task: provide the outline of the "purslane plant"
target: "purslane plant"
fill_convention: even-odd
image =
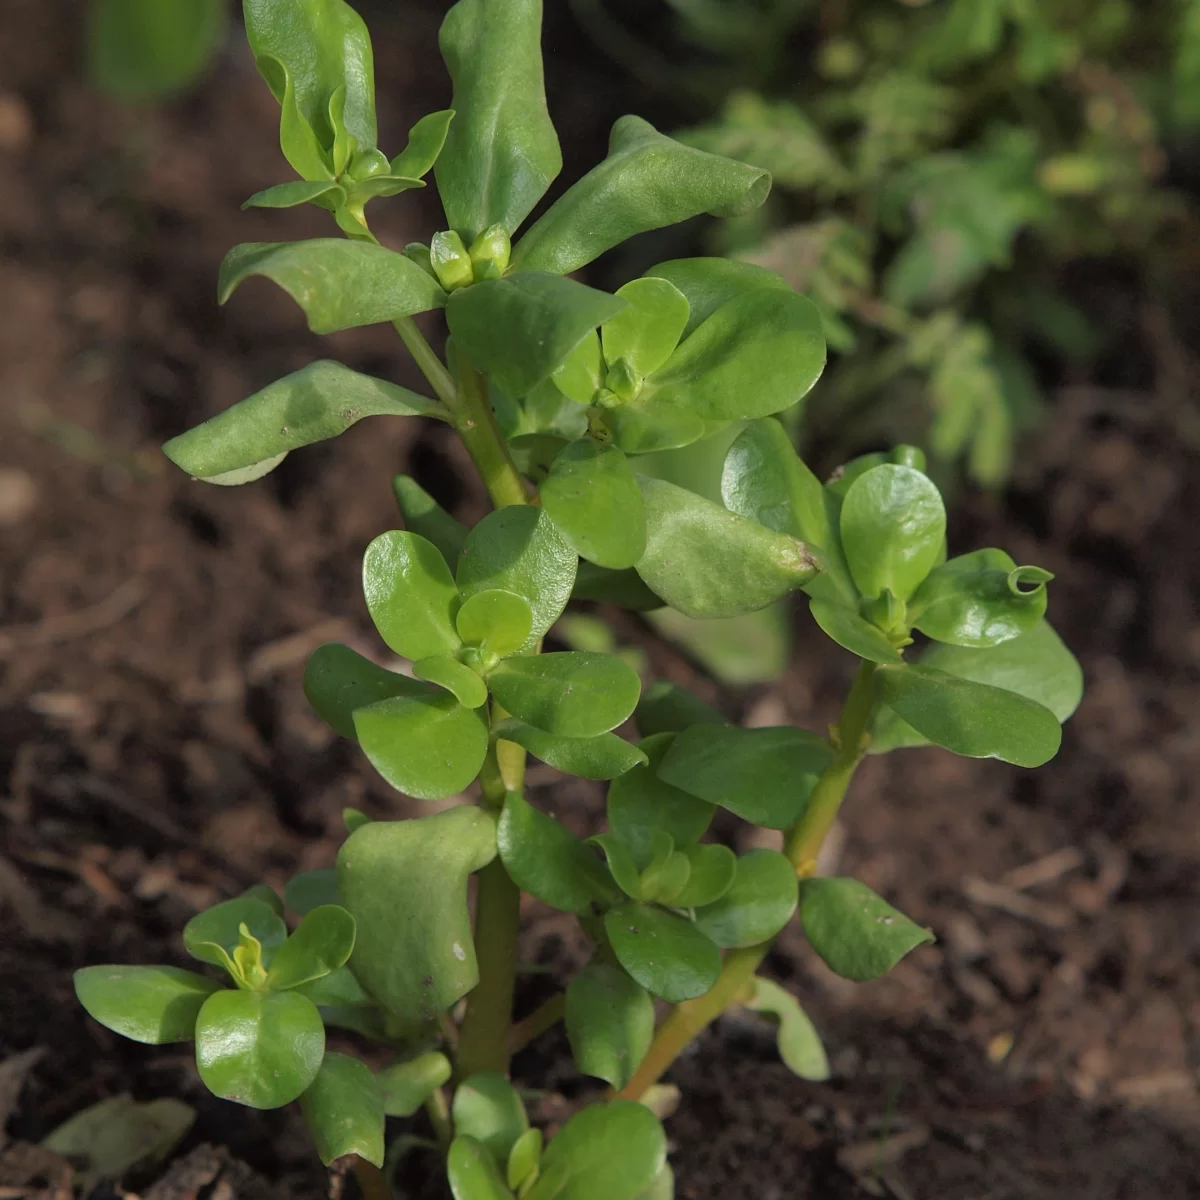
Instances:
[[[662,1125],[644,1099],[684,1046],[731,1004],[752,1007],[778,1022],[781,1057],[802,1078],[826,1077],[820,1038],[790,993],[757,973],[773,939],[797,912],[812,947],[834,971],[855,981],[875,978],[932,936],[854,879],[819,877],[816,856],[863,755],[923,744],[1034,768],[1052,757],[1082,688],[1077,664],[1045,621],[1047,573],[990,548],[947,559],[943,501],[912,447],[855,459],[823,485],[797,456],[776,414],[795,406],[819,377],[825,355],[814,306],[766,270],[714,258],[666,262],[609,296],[567,276],[628,237],[706,212],[737,212],[762,202],[770,183],[764,172],[674,143],[634,116],[616,123],[608,156],[514,238],[561,168],[541,81],[540,0],[460,0],[446,16],[439,42],[454,83],[453,110],[425,116],[393,159],[377,148],[371,48],[363,22],[342,0],[245,0],[246,29],[260,70],[281,105],[281,149],[301,178],[256,195],[250,205],[325,207],[347,237],[236,246],[221,268],[221,300],[253,274],[268,277],[294,297],[317,333],[391,321],[429,382],[433,398],[320,360],[166,444],[166,455],[195,478],[230,485],[260,478],[292,450],[339,433],[365,416],[427,417],[451,424],[477,466],[496,509],[468,531],[407,476],[392,481],[406,529],[381,533],[364,552],[363,595],[383,644],[412,667],[392,671],[339,644],[315,651],[303,680],[310,703],[396,790],[425,801],[467,796],[436,816],[378,822],[351,810],[336,867],[298,874],[281,897],[263,886],[197,915],[182,933],[186,951],[227,978],[164,966],[92,966],[77,973],[77,995],[95,1020],[144,1044],[194,1040],[199,1076],[216,1095],[260,1109],[298,1103],[324,1162],[352,1154],[365,1192],[381,1198],[411,1133],[386,1144],[385,1120],[427,1110],[456,1200],[665,1200],[674,1191]],[[677,686],[642,681],[620,656],[541,648],[572,597],[711,618],[752,611],[801,590],[819,627],[861,661],[840,720],[827,737],[790,727],[741,729]],[[576,915],[595,952],[563,993],[513,1024],[520,893]],[[507,1076],[511,1053],[562,1019],[579,1071],[610,1086],[544,1143]],[[522,787],[527,753],[569,774],[608,782],[606,830],[582,841],[528,801]],[[722,505],[637,471],[638,455],[683,447],[737,422],[741,429],[723,465]],[[422,186],[432,170],[450,228],[399,253],[376,242],[364,211],[369,201]],[[736,853],[706,835],[718,808],[783,835],[783,849]],[[413,324],[412,314],[443,308],[449,332],[444,363]],[[328,1028],[351,1031],[363,1055],[326,1049]],[[639,741],[613,732],[633,717]]]

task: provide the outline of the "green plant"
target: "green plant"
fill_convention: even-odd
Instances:
[[[717,230],[720,250],[775,269],[820,305],[835,361],[806,415],[809,434],[843,452],[895,440],[922,440],[941,464],[962,460],[975,480],[992,486],[1008,478],[1015,440],[1036,422],[1044,402],[1030,360],[1086,365],[1102,351],[1106,336],[1088,314],[1090,295],[1074,304],[1061,285],[1061,264],[1086,257],[1141,264],[1147,289],[1162,297],[1176,259],[1188,202],[1165,184],[1162,142],[1194,136],[1200,112],[1200,6],[1192,0],[1145,4],[1127,0],[664,0],[672,31],[653,51],[615,18],[618,0],[572,0],[596,38],[645,82],[676,101],[686,95],[700,120],[679,139],[771,170],[777,185],[770,204]]]
[[[413,798],[473,797],[433,816],[379,822],[351,809],[337,866],[295,876],[282,898],[262,885],[197,915],[182,932],[185,950],[224,978],[167,966],[91,966],[75,977],[82,1005],[108,1028],[147,1044],[195,1040],[198,1073],[215,1095],[263,1109],[298,1101],[323,1161],[354,1153],[364,1191],[383,1197],[398,1156],[417,1145],[441,1150],[457,1200],[662,1200],[673,1193],[664,1132],[645,1098],[685,1043],[731,1004],[745,1004],[779,1021],[782,1058],[807,1079],[828,1073],[819,1038],[792,996],[756,974],[774,937],[798,910],[812,945],[837,973],[870,980],[931,936],[857,881],[817,876],[815,857],[863,754],[926,743],[1033,767],[1052,757],[1081,690],[1077,665],[1044,620],[1048,574],[989,549],[946,560],[943,500],[912,447],[854,460],[823,486],[796,455],[777,415],[797,405],[821,371],[825,351],[817,309],[767,270],[716,258],[666,262],[608,296],[566,276],[632,235],[709,210],[739,211],[763,202],[769,182],[764,172],[675,143],[633,116],[616,123],[609,155],[511,241],[560,168],[541,83],[539,0],[461,0],[446,16],[440,44],[454,82],[454,110],[425,117],[390,161],[376,146],[370,42],[362,22],[342,0],[245,0],[246,28],[261,71],[280,102],[282,151],[303,178],[252,197],[252,205],[319,204],[349,237],[236,246],[220,271],[222,300],[251,275],[267,276],[296,299],[316,332],[391,321],[429,382],[432,398],[321,360],[167,443],[167,456],[197,478],[224,485],[258,479],[290,452],[370,416],[440,419],[457,430],[497,508],[468,531],[407,476],[392,483],[408,529],[381,533],[366,549],[362,576],[367,609],[387,649],[412,663],[410,673],[387,670],[341,644],[317,649],[304,674],[307,698],[332,729],[356,742],[385,781]],[[626,659],[597,649],[541,652],[572,596],[709,619],[753,611],[802,590],[820,627],[861,661],[840,720],[828,738],[791,727],[740,729],[677,686],[642,683]],[[520,892],[577,916],[595,954],[560,996],[512,1023]],[[611,1087],[544,1144],[507,1075],[511,1053],[562,1018],[580,1071]],[[523,795],[526,753],[568,773],[609,782],[606,831],[581,841]],[[369,200],[420,186],[432,169],[451,228],[399,254],[376,243],[364,213]],[[743,423],[723,462],[722,504],[636,470],[639,455],[695,442],[734,421]],[[784,835],[784,850],[734,851],[705,837],[718,808]],[[384,1122],[425,1108],[437,1142],[401,1135],[388,1158]],[[411,321],[415,313],[443,308],[450,334],[444,363]],[[361,1054],[326,1049],[328,1028],[354,1031]],[[634,717],[640,741],[613,732]],[[656,1029],[655,999],[675,1006]],[[933,641],[905,658],[917,632]]]

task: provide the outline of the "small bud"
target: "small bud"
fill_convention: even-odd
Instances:
[[[922,472],[926,471],[926,457],[923,451],[918,447],[905,444],[895,446],[890,455],[890,461],[894,464],[908,467]]]
[[[508,268],[511,252],[511,240],[506,230],[501,225],[496,224],[483,231],[474,241],[469,250],[469,256],[474,268],[474,278],[478,281],[500,278]]]
[[[606,388],[616,396],[622,403],[629,403],[636,398],[642,387],[642,378],[634,373],[625,359],[620,359],[607,367],[605,382]]]
[[[374,176],[387,173],[390,168],[388,160],[379,149],[372,148],[358,153],[352,158],[347,172],[354,181],[359,182]]]
[[[864,602],[864,617],[884,632],[890,634],[907,633],[907,605],[889,590],[885,588],[880,596]]]
[[[454,231],[443,231],[434,235],[430,247],[431,263],[435,274],[445,291],[450,292],[474,282],[475,275],[470,257],[458,233]]]

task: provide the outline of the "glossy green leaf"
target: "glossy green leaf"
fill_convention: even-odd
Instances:
[[[679,852],[687,858],[690,868],[686,886],[668,901],[674,908],[698,908],[712,904],[728,892],[733,884],[737,870],[737,858],[727,846],[713,844],[699,844],[681,847]]]
[[[647,761],[645,752],[615,734],[605,733],[595,737],[573,738],[553,735],[514,719],[505,719],[494,726],[495,737],[518,744],[540,760],[567,774],[589,779],[613,780]]]
[[[448,1082],[452,1074],[452,1067],[448,1058],[440,1051],[429,1051],[410,1060],[394,1064],[379,1071],[376,1077],[382,1092],[385,1112],[390,1116],[405,1117],[413,1115],[436,1089]]]
[[[447,304],[447,322],[458,349],[506,393],[514,397],[524,396],[550,375],[592,330],[624,309],[626,302],[570,279],[539,271],[478,283],[454,292]]]
[[[989,648],[1019,637],[1031,630],[1044,616],[1047,603],[1046,583],[1053,576],[1035,567],[1018,568],[1009,555],[999,549],[984,549],[957,557],[935,568],[912,596],[908,606],[908,620],[923,633],[937,641],[970,648]]]
[[[356,738],[353,715],[356,710],[386,699],[404,697],[431,702],[439,696],[438,690],[430,685],[380,667],[343,644],[329,643],[315,650],[307,662],[303,684],[306,698],[321,718],[340,735],[349,738]]]
[[[681,343],[666,365],[647,380],[638,400],[640,405],[663,404],[712,420],[763,417],[790,407],[806,395],[823,370],[826,352],[822,322],[816,307],[804,296],[772,290],[754,290],[722,306]]]
[[[469,530],[443,508],[409,476],[397,475],[392,480],[393,492],[407,528],[412,532],[425,538],[436,546],[448,564],[456,564]]]
[[[628,307],[600,327],[604,358],[609,366],[623,361],[635,378],[642,379],[664,366],[681,340],[690,312],[686,297],[669,281],[659,278],[640,278],[619,288],[616,295],[628,302]]]
[[[757,945],[774,937],[790,919],[797,907],[798,884],[794,866],[784,855],[770,849],[755,849],[739,857],[733,883],[717,901],[695,911],[696,928],[723,948],[739,948]]]
[[[194,916],[185,926],[182,935],[185,948],[192,958],[229,970],[229,956],[239,944],[239,929],[244,923],[252,936],[260,942],[267,958],[284,943],[287,933],[285,924],[270,905],[260,899],[239,897],[216,905]]]
[[[330,1008],[346,1009],[350,1008],[375,1009],[374,1001],[366,994],[349,968],[343,966],[321,977],[299,985],[298,991],[320,1007],[323,1013]]]
[[[338,855],[339,892],[356,922],[357,938],[350,966],[366,990],[399,1022],[412,1024],[436,1018],[476,985],[478,970],[467,902],[467,878],[496,856],[495,819],[476,807],[460,807],[414,820],[368,823],[349,836]]]
[[[323,1021],[314,1003],[295,992],[260,992],[225,990],[213,994],[204,1003],[196,1024],[196,1061],[202,1081],[216,1096],[259,1109],[279,1108],[298,1098],[316,1078],[324,1055],[325,1037]]]
[[[521,1135],[514,1144],[508,1158],[505,1173],[509,1187],[518,1190],[537,1171],[543,1148],[543,1135],[540,1129],[530,1128]]]
[[[383,1165],[385,1150],[383,1093],[375,1077],[367,1066],[358,1059],[343,1054],[326,1053],[316,1078],[299,1099],[304,1120],[319,1157],[326,1166],[345,1155],[354,1154],[378,1167]]]
[[[524,722],[546,732],[567,737],[593,737],[617,727],[632,714],[640,694],[640,680],[634,670],[618,658],[609,655],[583,652],[565,652],[503,660],[488,675],[488,688],[505,709]]]
[[[457,114],[435,168],[438,188],[449,223],[468,243],[488,227],[498,223],[513,234],[562,169],[561,152],[545,101],[541,45],[542,0],[460,0],[445,17],[438,42],[453,82],[452,107]]]
[[[645,906],[632,900],[609,910],[604,919],[605,930],[617,959],[632,978],[653,994],[674,1004],[706,993],[718,979],[721,967],[720,953],[713,941],[685,918],[658,908]]]
[[[394,652],[413,661],[436,655],[454,654],[461,644],[454,623],[458,605],[458,589],[444,558],[433,544],[415,533],[390,531],[377,536],[368,546],[363,561],[363,590],[368,610],[382,638]]]
[[[447,690],[467,709],[477,709],[486,703],[488,694],[486,684],[474,670],[448,655],[436,655],[418,660],[413,664],[413,673],[416,678],[434,683]]]
[[[660,1175],[666,1166],[667,1140],[660,1123],[650,1110],[639,1103],[620,1100],[586,1107],[572,1116],[548,1145],[542,1157],[541,1176],[524,1200],[636,1200]]]
[[[355,921],[347,910],[335,904],[318,906],[308,913],[274,957],[267,975],[267,986],[275,990],[290,989],[323,977],[335,971],[347,962],[353,949],[355,937]]]
[[[646,737],[659,733],[680,731],[694,724],[727,724],[726,720],[719,712],[679,685],[667,680],[658,680],[645,689],[635,711],[635,719],[641,733]]]
[[[502,1074],[482,1072],[470,1076],[459,1085],[455,1092],[451,1113],[456,1133],[474,1138],[489,1150],[497,1163],[506,1163],[515,1141],[529,1128],[524,1106],[517,1092]]]
[[[620,969],[601,963],[592,963],[572,978],[566,990],[565,1025],[576,1067],[584,1074],[603,1079],[617,1089],[624,1087],[640,1064],[653,1039],[655,1020],[654,1005],[649,993]]]
[[[648,588],[634,570],[612,571],[582,560],[579,564],[576,580],[572,594],[572,598],[611,604],[634,611],[642,612],[662,608],[664,602]]]
[[[654,454],[686,447],[702,440],[709,431],[709,425],[697,414],[684,409],[656,402],[652,407],[644,408],[636,404],[591,412],[590,416],[596,429],[602,433],[606,431],[611,443],[627,454],[634,455]]]
[[[612,126],[608,156],[574,185],[531,227],[514,249],[513,269],[551,271],[561,275],[572,273],[607,251],[637,234],[675,224],[705,212],[727,215],[746,212],[761,205],[770,190],[770,176],[765,171],[685,146],[665,136],[637,116],[623,116]]]
[[[444,147],[455,113],[453,108],[428,114],[420,119],[409,131],[407,144],[404,150],[390,161],[390,174],[395,177],[421,179],[433,168]]]
[[[459,635],[466,644],[478,646],[487,654],[505,657],[516,653],[527,643],[533,629],[533,613],[528,601],[521,595],[501,589],[487,589],[471,594],[462,604],[455,619]]]
[[[592,403],[596,393],[604,384],[604,362],[599,335],[593,331],[586,335],[552,373],[553,382],[562,393],[577,404],[588,405]]]
[[[159,0],[98,0],[89,7],[87,40],[88,66],[92,81],[101,90],[123,100],[146,100],[166,95],[185,87],[202,72],[217,51],[228,26],[228,8],[223,0],[182,0],[168,5]]]
[[[647,765],[636,767],[610,784],[607,800],[607,815],[610,828],[629,848],[640,871],[648,864],[653,852],[655,834],[660,831],[669,834],[674,845],[681,849],[694,843],[706,832],[715,814],[715,806],[673,786],[659,777],[658,769],[674,738],[672,733],[648,736],[639,745],[648,758]]]
[[[833,757],[829,745],[815,734],[793,727],[770,727],[747,729],[731,726],[698,725],[678,733],[658,768],[659,779],[702,799],[721,806],[755,824],[776,829],[787,829],[801,817],[817,779]]]
[[[749,423],[731,446],[724,461],[721,486],[722,500],[728,509],[762,525],[803,541],[821,551],[823,572],[807,586],[813,594],[854,601],[858,597],[842,553],[840,538],[825,490],[810,469],[799,458],[784,427],[777,420],[763,419]]]
[[[612,834],[601,833],[588,839],[589,843],[600,848],[604,854],[611,876],[623,893],[631,899],[640,900],[650,899],[643,887],[641,873],[641,864],[635,861],[629,848],[622,839]],[[670,853],[669,841],[666,852]]]
[[[533,611],[533,627],[522,649],[532,649],[563,612],[570,597],[578,561],[577,556],[546,514],[533,505],[512,505],[489,514],[472,529],[464,544],[457,566],[457,586],[464,602],[476,593],[490,589],[507,590],[523,597]]]
[[[875,598],[888,588],[897,599],[906,601],[935,566],[944,546],[946,515],[940,492],[928,477],[914,468],[887,463],[875,466],[858,477],[845,493],[840,516],[840,530],[845,556],[855,584],[864,596]]]
[[[105,965],[82,968],[74,973],[75,992],[84,1009],[102,1025],[134,1041],[154,1045],[193,1040],[197,1014],[207,997],[222,986],[220,982],[193,972],[167,966],[138,966]]]
[[[303,917],[319,906],[339,904],[335,868],[327,867],[308,870],[299,872],[289,880],[284,890],[284,900],[287,908]]]
[[[791,292],[792,288],[781,276],[760,266],[734,259],[698,257],[663,262],[646,271],[643,276],[665,279],[680,291],[689,303],[690,314],[682,336],[686,338],[719,308],[742,295],[762,289]]]
[[[447,1159],[447,1171],[449,1183],[454,1200],[513,1200],[513,1194],[506,1185],[502,1173],[493,1156],[483,1144],[466,1135],[458,1135],[452,1140]]]
[[[1023,767],[1041,766],[1056,754],[1061,741],[1061,727],[1054,713],[1042,705],[1019,694],[959,677],[922,665],[880,667],[875,675],[876,696],[902,719],[930,741],[960,755],[972,757],[994,757]]]
[[[808,582],[817,573],[817,563],[807,547],[792,537],[763,528],[683,488],[657,479],[639,477],[646,508],[647,549],[635,568],[648,587],[679,612],[696,617],[731,616],[760,609]]]
[[[241,205],[243,209],[259,207],[277,209],[294,207],[324,198],[327,203],[338,205],[345,202],[346,194],[341,185],[330,179],[300,180],[273,186],[255,193]]]
[[[506,869],[518,887],[558,910],[584,914],[615,899],[618,895],[601,860],[591,848],[552,818],[530,805],[520,793],[513,791],[507,794],[497,831],[498,851]]]
[[[917,925],[860,882],[851,878],[818,877],[806,880],[802,889],[800,915],[808,940],[821,958],[837,975],[860,982],[875,979],[887,972],[912,949],[935,940],[932,932]]]
[[[444,306],[446,298],[439,284],[406,256],[369,243],[335,238],[279,243],[245,243],[230,250],[220,267],[217,298],[223,305],[242,282],[253,275],[269,278],[289,294],[305,312],[310,330],[320,334],[382,322]]]
[[[167,457],[188,474],[202,478],[226,473],[272,459],[300,447],[338,436],[360,419],[372,416],[446,416],[439,404],[400,387],[354,371],[330,360],[321,360],[283,378],[187,432],[166,442],[162,448]]]
[[[277,915],[282,917],[285,910],[283,901],[279,894],[271,887],[265,884],[256,884],[247,889],[241,894],[243,898],[257,899],[266,903]]]
[[[636,477],[624,454],[613,445],[601,445],[590,439],[582,439],[567,446],[556,457],[540,489],[541,505],[580,557],[610,569],[625,569],[637,563],[646,549],[644,505]]]
[[[768,979],[757,977],[754,981],[754,996],[744,1005],[751,1010],[770,1017],[778,1026],[777,1041],[780,1057],[789,1070],[802,1079],[821,1083],[830,1078],[830,1068],[826,1053],[816,1029],[795,998],[781,986]]]
[[[836,601],[813,598],[810,602],[810,611],[817,624],[834,642],[861,658],[878,663],[901,663],[904,656],[883,631],[863,618],[856,610]]]

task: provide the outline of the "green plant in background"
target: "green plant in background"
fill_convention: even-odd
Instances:
[[[440,1152],[456,1200],[667,1200],[674,1187],[652,1089],[686,1043],[730,1005],[745,1005],[778,1022],[782,1059],[805,1079],[828,1074],[821,1042],[793,996],[757,973],[775,936],[797,913],[817,954],[848,979],[871,980],[932,936],[853,879],[818,876],[817,853],[864,754],[926,743],[1033,768],[1052,758],[1081,688],[1078,666],[1045,621],[1048,574],[990,548],[947,559],[943,500],[911,446],[854,460],[823,485],[799,459],[777,415],[794,409],[821,372],[825,351],[818,309],[767,269],[716,258],[664,262],[609,295],[566,276],[631,236],[709,211],[743,213],[765,200],[767,173],[668,139],[634,116],[616,122],[609,155],[521,232],[561,165],[542,87],[539,0],[461,0],[446,16],[439,41],[454,84],[453,109],[418,121],[405,150],[390,160],[376,145],[371,48],[364,24],[342,0],[245,0],[246,29],[261,72],[281,104],[281,149],[300,177],[251,198],[256,205],[319,204],[349,237],[235,246],[220,271],[222,301],[252,275],[268,277],[294,298],[317,333],[390,321],[429,382],[431,397],[319,360],[166,444],[168,457],[199,480],[232,485],[261,477],[291,452],[371,416],[440,419],[458,432],[496,508],[469,530],[405,475],[392,482],[407,529],[380,533],[362,560],[365,605],[386,649],[411,665],[391,670],[339,644],[314,652],[303,681],[311,705],[336,732],[355,741],[382,778],[408,797],[459,804],[412,820],[373,820],[351,809],[336,866],[298,874],[280,897],[264,885],[197,915],[183,931],[184,949],[213,974],[167,966],[91,966],[75,977],[81,1003],[98,1022],[144,1044],[194,1041],[199,1078],[218,1096],[260,1109],[298,1102],[321,1159],[353,1155],[364,1192],[382,1198],[408,1150]],[[676,685],[650,685],[585,622],[567,635],[593,648],[542,652],[573,596],[708,620],[753,612],[799,591],[822,629],[860,661],[839,722],[826,737],[789,726],[741,729]],[[512,1021],[521,892],[577,917],[594,953],[562,995]],[[547,1142],[507,1077],[511,1054],[561,1018],[580,1072],[606,1085]],[[581,840],[528,800],[522,786],[527,753],[569,774],[608,782],[606,828]],[[423,186],[432,171],[449,228],[401,253],[377,244],[364,213],[368,201]],[[646,456],[698,443],[733,429],[716,499],[638,471]],[[783,849],[736,853],[708,834],[718,809],[783,836]],[[443,362],[411,318],[442,309],[450,334]],[[386,1128],[425,1109],[434,1140]],[[632,716],[639,740],[616,733]]]
[[[1008,478],[1015,438],[1035,421],[1042,403],[1027,357],[1032,349],[1075,363],[1097,354],[1105,336],[1056,291],[1055,264],[1086,256],[1147,259],[1150,281],[1170,270],[1171,227],[1184,214],[1184,201],[1162,185],[1165,159],[1158,140],[1194,133],[1200,118],[1200,6],[1189,0],[1150,5],[1116,0],[664,0],[677,34],[675,51],[652,51],[617,22],[615,0],[572,0],[581,18],[598,40],[648,84],[691,99],[705,121],[678,136],[688,144],[769,169],[777,184],[772,203],[726,224],[716,235],[721,250],[777,270],[820,306],[835,362],[809,408],[809,432],[842,448],[919,436],[941,463],[962,459],[975,480],[991,486]]]

